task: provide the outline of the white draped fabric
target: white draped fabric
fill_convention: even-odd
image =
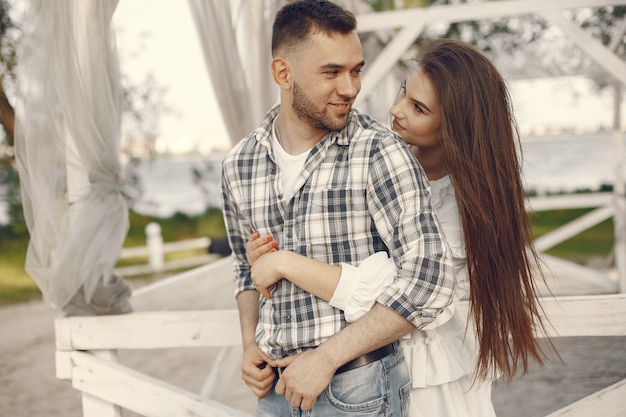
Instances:
[[[119,69],[110,23],[117,0],[33,0],[30,4],[31,14],[26,24],[19,79],[21,95],[17,108],[16,151],[25,217],[31,238],[25,268],[41,289],[45,302],[55,309],[62,309],[68,314],[110,314],[130,311],[130,290],[122,278],[112,273],[128,229],[128,207],[120,191],[121,91]]]
[[[188,0],[198,33],[201,46],[214,91],[221,107],[222,117],[233,145],[257,127],[268,110],[279,101],[279,91],[273,80],[270,68],[271,60],[271,34],[275,13],[289,1],[285,0]],[[374,113],[385,119],[389,105],[380,97],[388,94],[386,90],[380,89],[378,95],[370,97],[359,108],[370,112],[379,108],[382,101],[384,109]],[[340,5],[356,14],[372,10],[365,0],[334,0]],[[367,41],[364,45],[369,60],[380,50],[380,46]],[[394,97],[400,82],[394,79],[392,88]]]
[[[265,114],[278,100],[278,90],[272,79],[270,70],[271,54],[270,48],[272,23],[276,12],[286,2],[279,0],[188,0],[198,33],[205,61],[232,145],[258,126]]]

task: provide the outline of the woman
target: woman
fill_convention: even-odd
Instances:
[[[453,254],[456,286],[456,299],[469,298],[469,314],[454,313],[454,305],[445,311],[425,329],[416,330],[402,342],[412,376],[411,416],[495,416],[491,399],[491,382],[501,375],[509,382],[520,367],[525,374],[530,358],[543,365],[546,357],[533,332],[544,330],[532,273],[537,272],[543,277],[532,241],[531,225],[525,209],[525,200],[517,152],[518,136],[506,83],[493,64],[477,49],[460,41],[441,39],[426,44],[419,52],[416,69],[403,84],[399,96],[391,109],[392,127],[409,145],[424,169],[430,183],[433,206]],[[395,266],[384,253],[377,253],[357,267],[348,265],[330,266],[290,252],[277,250],[278,244],[270,236],[260,237],[255,233],[248,245],[248,256],[252,266],[252,278],[262,294],[269,298],[271,285],[283,277],[344,310],[347,320],[355,320],[373,305],[378,292],[394,278]]]

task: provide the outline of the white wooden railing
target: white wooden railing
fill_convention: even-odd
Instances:
[[[615,240],[612,256],[616,266],[616,280],[598,284],[616,288],[617,292],[626,293],[626,230],[624,230],[624,218],[626,214],[623,210],[626,205],[626,198],[622,195],[611,193],[585,193],[536,197],[530,198],[527,205],[527,209],[532,212],[560,209],[594,208],[595,209],[550,232],[536,239],[534,244],[541,253],[610,218],[614,220]],[[583,274],[595,275],[593,269],[580,267],[579,269]]]
[[[123,408],[147,417],[195,416],[247,416],[245,412],[227,406],[136,371],[116,361],[117,351],[130,350],[210,347],[232,348],[241,344],[237,311],[233,309],[218,309],[197,311],[147,311],[115,316],[57,318],[55,323],[57,347],[56,360],[58,378],[70,380],[74,388],[82,393],[83,417],[120,417]],[[621,294],[547,298],[541,301],[552,326],[550,332],[553,337],[592,336],[626,336],[626,294]],[[623,398],[626,393],[626,381],[622,381],[554,413],[550,417],[563,416],[580,417],[592,415],[616,416],[623,411]],[[200,269],[203,276],[214,278],[229,271],[229,263],[224,260]]]
[[[70,380],[74,388],[82,393],[83,417],[120,417],[124,409],[149,417],[194,416],[250,416],[248,414],[210,399],[210,390],[221,371],[218,359],[201,394],[194,393],[132,369],[116,360],[119,351],[130,350],[211,347],[219,348],[221,353],[241,345],[237,310],[232,308],[209,310],[175,311],[168,303],[172,296],[167,287],[176,284],[190,289],[185,297],[192,298],[202,294],[201,284],[214,280],[231,281],[230,260],[225,259],[154,284],[146,289],[141,289],[133,295],[152,301],[142,306],[150,310],[157,306],[170,311],[139,311],[125,315],[114,316],[58,318],[55,323],[57,348],[56,361],[58,378]],[[596,281],[605,281],[596,286],[603,295],[564,296],[542,299],[542,304],[552,327],[549,334],[553,337],[626,336],[626,294],[621,293],[615,280],[611,281],[607,276],[579,266],[571,265],[564,271],[569,279],[576,274],[589,287]],[[544,236],[536,242],[543,251],[612,216],[616,212],[611,208],[612,194],[604,194],[539,197],[532,199],[529,204],[532,212],[557,208],[599,207],[590,213],[555,231]],[[548,417],[584,417],[595,415],[606,417],[623,415],[626,379],[553,413]],[[211,297],[209,291],[202,297]],[[563,268],[556,262],[555,268]]]
[[[204,237],[173,242],[163,242],[160,224],[152,222],[146,226],[146,246],[122,248],[119,258],[121,260],[136,258],[145,258],[148,263],[126,266],[122,266],[115,268],[115,273],[122,276],[126,277],[138,275],[153,274],[196,267],[215,260],[221,256],[217,255],[206,253],[211,244],[211,238]],[[202,249],[205,253],[201,255],[178,260],[166,261],[166,255],[175,252],[193,250],[195,249]]]

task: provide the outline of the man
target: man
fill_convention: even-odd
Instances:
[[[354,16],[328,0],[292,2],[278,12],[273,26],[271,70],[281,93],[281,103],[267,114],[260,127],[238,143],[224,160],[223,175],[224,214],[233,253],[235,288],[240,317],[244,351],[242,377],[259,399],[258,416],[292,415],[293,409],[309,411],[311,416],[376,415],[400,416],[408,401],[409,377],[397,340],[416,326],[422,328],[451,302],[453,293],[450,260],[432,212],[424,173],[401,139],[370,118],[351,108],[360,89],[360,75],[364,62]],[[283,248],[328,263],[358,263],[376,251],[386,251],[392,255],[399,271],[393,284],[379,297],[374,309],[349,326],[340,310],[282,279],[272,290],[272,298],[259,297],[250,278],[250,268],[244,247],[253,232],[276,237]]]

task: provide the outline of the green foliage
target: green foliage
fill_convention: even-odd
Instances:
[[[436,2],[436,0],[370,0],[366,1],[370,4],[375,11],[381,11],[390,10],[411,8],[420,7],[427,7]]]
[[[132,211],[129,214],[131,226],[124,244],[125,247],[142,246],[146,245],[145,228],[151,222],[156,222],[161,226],[164,242],[169,242],[200,237],[209,237],[215,239],[224,238],[226,234],[221,209],[211,208],[202,214],[194,217],[179,212],[167,219],[141,215]],[[24,301],[40,297],[40,292],[32,280],[24,271],[28,237],[12,235],[9,227],[0,227],[0,305]],[[608,220],[551,249],[546,253],[585,265],[592,257],[607,257],[613,247],[614,241],[613,220]],[[537,238],[584,214],[591,209],[576,209],[574,210],[557,210],[533,213],[532,218],[534,233]],[[190,256],[189,253],[177,256]]]
[[[129,212],[130,227],[124,245],[125,247],[142,246],[146,245],[146,237],[145,230],[148,224],[155,222],[160,225],[164,242],[168,242],[201,237],[209,237],[213,239],[218,239],[226,236],[226,232],[221,210],[217,208],[209,208],[202,215],[192,216],[178,212],[172,216],[167,218],[160,218],[153,216],[147,216],[139,214],[133,211]]]
[[[0,229],[0,305],[15,303],[40,298],[41,294],[31,277],[24,270],[28,241],[28,236],[15,236],[9,226],[2,226]]]
[[[575,10],[574,14],[574,18],[584,30],[592,34],[595,38],[600,39],[603,45],[608,45],[611,41],[611,35],[615,32],[615,28],[622,24],[626,15],[626,6],[615,6],[613,7],[604,7],[591,9]]]
[[[196,216],[189,216],[180,212],[168,218],[159,218],[152,216],[144,216],[133,211],[129,212],[130,227],[123,247],[146,246],[145,227],[152,222],[156,222],[161,226],[164,242],[170,242],[201,237],[208,237],[214,239],[219,239],[225,237],[226,233],[221,210],[216,208],[210,208],[203,214]],[[15,234],[10,226],[0,226],[0,306],[40,298],[41,294],[37,286],[24,269],[29,238],[27,234]],[[199,255],[198,250],[167,255],[167,260]],[[120,262],[120,266],[140,262],[145,263],[146,259],[124,262]]]
[[[9,166],[8,161],[4,160],[0,156],[0,199],[4,200],[8,206],[9,226],[4,231],[12,236],[25,236],[28,232],[27,230],[21,201],[20,190],[19,176],[17,171]]]

